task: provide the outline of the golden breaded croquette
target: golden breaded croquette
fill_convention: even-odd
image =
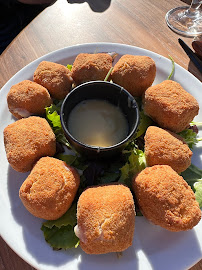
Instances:
[[[41,115],[45,114],[45,107],[49,106],[52,104],[52,100],[48,91],[46,88],[36,83],[29,80],[25,80],[23,81],[18,83],[12,86],[7,96],[7,102],[9,110],[17,119],[28,117],[31,115]]]
[[[29,212],[34,216],[48,220],[53,220],[57,219],[63,215],[70,207],[74,199],[80,183],[80,177],[77,171],[73,168],[69,166],[63,161],[56,159],[52,157],[42,157],[36,164],[27,178],[23,183],[21,187],[19,192],[19,196],[24,205]]]
[[[151,86],[155,78],[156,74],[156,67],[155,63],[153,59],[147,56],[129,55],[123,55],[115,65],[111,75],[112,77],[113,82],[118,84],[123,87],[134,96],[138,97],[142,95],[147,88]]]
[[[145,153],[146,161],[148,166],[159,165],[168,165],[172,167],[178,174],[186,170],[191,164],[192,151],[191,151],[186,143],[182,137],[170,131],[165,130],[155,126],[149,126],[144,137],[145,141]]]
[[[71,75],[71,71],[66,67],[60,64],[47,61],[42,61],[38,66],[34,73],[34,74],[33,78],[35,82],[45,87],[49,92],[51,96],[52,97],[59,100],[63,99],[68,94],[72,87],[73,80]]]
[[[135,219],[135,209],[133,197],[129,188],[120,184],[111,184],[109,185],[97,186],[86,189],[79,198],[77,206],[77,225],[75,228],[75,233],[80,239],[80,246],[87,254],[103,254],[111,252],[120,252],[128,248],[132,243],[134,233]]]
[[[74,81],[76,85],[78,85],[85,82],[97,80],[104,80],[107,74],[111,68],[113,59],[111,58],[113,57],[106,53],[89,54],[87,53],[81,53],[79,54],[78,54],[73,64],[72,69],[72,76]]]
[[[148,167],[139,173],[133,180],[133,188],[141,211],[144,216],[153,223],[171,231],[185,231],[191,229],[196,225],[197,225],[201,218],[201,211],[198,202],[196,201],[194,193],[191,188],[184,179],[175,172],[170,166],[166,165],[156,165],[152,167]]]
[[[157,123],[158,123],[160,127],[170,130],[177,133],[182,131],[187,128],[189,124],[198,113],[199,109],[199,105],[197,101],[193,96],[183,89],[183,87],[179,83],[170,80],[166,80],[159,84],[151,87],[147,89],[144,95],[143,100],[144,112],[149,116]]]
[[[4,143],[8,161],[13,169],[20,172],[26,172],[31,170],[34,165],[41,157],[46,156],[53,156],[56,151],[56,139],[54,134],[50,126],[47,121],[43,118],[38,117],[34,116],[31,116],[28,118],[21,119],[7,126],[4,130]]]

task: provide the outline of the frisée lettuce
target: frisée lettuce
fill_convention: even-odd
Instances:
[[[195,166],[196,165],[191,164],[188,169],[181,173],[182,176],[187,182],[191,187],[195,193],[196,200],[198,201],[200,208],[202,208],[202,170]]]
[[[146,161],[144,151],[134,148],[130,151],[129,150],[129,155],[128,159],[126,163],[123,167],[120,168],[121,174],[120,178],[118,182],[127,185],[131,190],[132,186],[132,179],[135,175],[141,171],[146,168]],[[127,152],[128,151],[124,152],[127,153]]]
[[[66,146],[66,147],[71,148],[70,145],[65,136],[61,125],[60,116],[58,113],[58,107],[54,104],[53,103],[50,107],[46,107],[46,118],[48,122],[53,130],[53,133],[54,131],[56,137],[56,141],[61,143]]]
[[[139,113],[140,117],[140,122],[138,128],[137,135],[136,133],[136,138],[137,138],[144,134],[146,130],[149,126],[153,124],[153,123],[152,119],[148,116],[144,114],[143,110],[142,109]]]
[[[201,142],[202,138],[197,138],[197,133],[195,132],[191,129],[186,129],[182,131],[183,132],[178,133],[183,139],[184,137],[185,142],[188,144],[189,148],[193,148],[195,144],[196,145],[200,140]]]

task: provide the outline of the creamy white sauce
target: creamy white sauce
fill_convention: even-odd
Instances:
[[[106,147],[114,145],[120,142],[127,136],[128,132],[128,125],[127,121],[120,108],[106,101],[102,100],[85,100],[78,104],[72,111],[69,116],[68,123],[68,127],[69,131],[72,135],[76,139],[81,142],[93,146]]]
[[[71,170],[67,167],[68,166],[63,165],[66,170],[69,171]]]
[[[77,224],[74,228],[74,232],[77,237],[83,242],[85,242],[84,236],[80,229],[79,228]]]
[[[77,224],[74,228],[74,232],[77,237],[80,238],[79,235],[79,229]]]
[[[84,234],[80,228],[79,228],[77,224],[74,228],[74,232],[77,237],[84,243],[86,242],[86,238]],[[101,227],[101,226],[98,227],[99,231],[99,236],[94,240],[104,240],[104,236],[103,231]]]
[[[15,108],[14,110],[13,108],[13,113],[15,113],[19,115],[24,118],[26,118],[30,116],[32,114],[30,112],[25,109],[19,108]]]

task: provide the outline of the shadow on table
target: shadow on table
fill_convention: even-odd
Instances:
[[[9,166],[8,173],[8,190],[13,217],[16,223],[22,227],[22,231],[23,241],[26,247],[27,252],[37,263],[43,267],[50,265],[59,269],[64,266],[68,267],[68,264],[75,265],[75,269],[84,270],[92,269],[99,270],[109,270],[113,269],[120,270],[126,269],[131,270],[144,269],[167,270],[184,269],[190,266],[190,264],[198,260],[202,254],[195,231],[193,230],[186,232],[175,233],[167,231],[161,227],[150,224],[144,217],[137,217],[136,219],[135,232],[133,246],[124,251],[121,257],[119,259],[116,253],[107,254],[96,256],[85,254],[80,248],[63,251],[53,251],[51,247],[45,242],[42,231],[40,230],[43,220],[34,217],[26,210],[19,198],[19,190],[21,185],[29,173],[19,173],[15,171]]]
[[[191,0],[181,0],[181,2],[183,2],[189,5],[191,4]]]
[[[82,3],[87,2],[92,10],[95,12],[103,12],[109,8],[111,1],[112,0],[98,0],[100,1],[92,0],[67,0],[69,4],[80,3],[78,4]]]

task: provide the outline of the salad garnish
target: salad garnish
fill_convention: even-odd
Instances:
[[[73,229],[77,222],[76,217],[76,206],[78,198],[85,188],[94,185],[107,184],[113,182],[118,182],[128,186],[131,189],[132,178],[141,171],[147,167],[144,151],[144,135],[147,129],[151,125],[156,125],[151,118],[144,114],[140,100],[139,102],[140,114],[140,123],[135,137],[122,152],[123,153],[112,162],[96,161],[89,161],[75,152],[71,147],[63,132],[60,120],[60,109],[62,101],[59,102],[54,99],[54,104],[46,108],[46,117],[56,136],[57,142],[64,145],[69,149],[71,149],[71,153],[63,153],[57,154],[56,158],[61,159],[78,170],[80,174],[81,182],[77,195],[70,209],[60,218],[56,220],[43,222],[41,229],[43,231],[45,239],[55,250],[72,248],[76,248],[79,244],[79,240],[76,236]],[[198,202],[201,209],[202,205],[202,170],[191,164],[189,168],[183,172],[181,174],[194,191],[196,199]],[[202,123],[191,121],[190,127],[178,133],[186,142],[190,148],[193,148],[202,138],[197,138],[198,128]],[[167,79],[171,79],[174,73],[175,65],[173,58],[169,56],[172,63],[172,69],[170,74]],[[111,68],[105,78],[105,82],[108,80],[113,68]],[[138,208],[136,209],[137,215],[142,215]],[[66,65],[71,71],[72,65]]]
[[[174,73],[175,69],[175,63],[172,57],[169,55],[169,57],[171,61],[172,65],[172,69],[170,74],[167,79],[168,80],[170,80],[172,77]]]

